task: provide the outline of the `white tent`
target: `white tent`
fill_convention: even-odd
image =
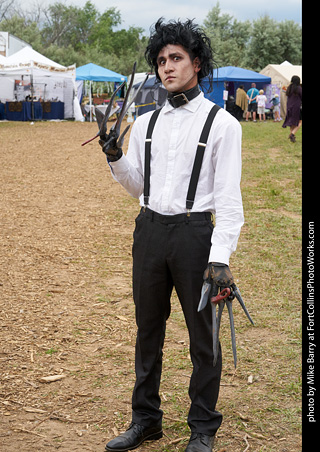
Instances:
[[[38,64],[52,67],[57,68],[65,68],[61,65],[44,56],[30,47],[25,47],[10,56],[6,58],[6,65],[21,65],[28,64],[31,62],[35,62]]]
[[[40,54],[30,47],[25,47],[14,54],[6,58],[4,62],[0,61],[0,102],[24,101],[28,97],[34,100],[41,100],[47,102],[63,102],[64,106],[64,118],[68,119],[72,118],[79,119],[80,106],[74,104],[79,102],[75,94],[75,76],[76,70],[75,65],[67,67],[61,65]]]
[[[271,77],[271,84],[277,85],[280,89],[281,116],[285,118],[286,110],[286,106],[287,100],[285,92],[286,92],[286,89],[290,83],[292,76],[296,75],[300,77],[301,82],[302,84],[302,66],[298,65],[293,65],[287,61],[285,61],[281,64],[270,64],[260,71],[261,74]]]

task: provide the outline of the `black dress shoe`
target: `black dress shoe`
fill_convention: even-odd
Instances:
[[[186,452],[212,452],[213,445],[214,441],[214,436],[210,436],[200,433],[192,433],[190,438],[189,443],[185,451]]]
[[[162,426],[150,427],[145,427],[138,424],[132,422],[129,427],[128,430],[114,439],[107,443],[105,450],[113,452],[124,452],[129,451],[135,449],[141,445],[144,441],[148,441],[157,440],[162,438]]]

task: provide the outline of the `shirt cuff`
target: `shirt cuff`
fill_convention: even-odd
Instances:
[[[126,173],[128,170],[128,163],[124,155],[125,154],[123,154],[120,159],[117,160],[113,162],[108,162],[109,166],[110,166],[114,173],[119,174]]]
[[[212,246],[210,251],[209,258],[209,262],[218,262],[223,263],[227,265],[229,265],[229,261],[231,253],[231,252],[228,248],[220,246]]]

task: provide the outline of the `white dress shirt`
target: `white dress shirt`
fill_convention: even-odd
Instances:
[[[209,262],[220,262],[228,264],[231,253],[236,249],[237,243],[244,220],[240,187],[241,173],[241,140],[242,130],[238,121],[223,109],[219,109],[212,125],[205,150],[192,212],[210,212],[215,214],[215,227],[213,233]],[[158,118],[152,135],[150,191],[149,208],[161,214],[172,215],[186,212],[186,198],[196,151],[202,129],[209,112],[214,104],[205,98],[202,91],[197,97],[182,107],[174,108],[167,101]],[[114,177],[133,197],[139,198],[143,207],[145,137],[152,111],[137,118],[131,132],[127,154],[122,156],[118,161],[109,163]]]

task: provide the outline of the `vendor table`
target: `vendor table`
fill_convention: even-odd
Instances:
[[[64,119],[64,102],[29,102],[25,101],[23,102],[6,102],[6,119],[14,121],[24,121],[57,119]]]

